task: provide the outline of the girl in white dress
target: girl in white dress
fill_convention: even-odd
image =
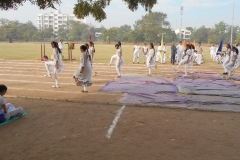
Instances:
[[[117,59],[118,55],[116,54],[115,54],[111,57],[110,62],[110,66],[111,66],[113,61]],[[119,46],[122,51],[121,43],[122,42],[118,41]]]
[[[195,50],[195,46],[191,44],[190,46],[192,53],[191,57],[190,58],[190,63],[189,63],[192,67],[192,72],[190,73],[194,73],[194,67],[195,55],[194,57]]]
[[[55,85],[51,86],[54,88],[59,88],[59,84],[58,80],[57,73],[63,72],[64,70],[64,66],[62,62],[62,56],[61,52],[62,53],[59,47],[58,48],[58,43],[54,41],[52,42],[51,43],[53,50],[54,61],[49,61],[45,62],[45,66],[47,71],[47,75],[46,73],[45,77],[51,77],[50,70],[52,70],[54,75],[55,81]]]
[[[96,51],[94,45],[95,44],[91,41],[89,44],[89,52],[91,56],[91,61],[92,59],[91,63],[95,62],[94,61],[94,55]],[[93,67],[92,70],[95,74],[94,75],[94,76],[98,74],[97,73],[94,69]]]
[[[228,74],[229,79],[232,75],[233,77],[234,72],[233,68],[237,68],[239,64],[238,63],[237,61],[239,52],[237,48],[233,46],[232,49],[232,51],[229,63],[226,65],[226,66],[228,73]]]
[[[121,78],[121,67],[124,63],[123,62],[122,52],[121,48],[119,44],[117,44],[115,45],[117,58],[115,63],[116,67],[117,75],[118,73],[117,78]]]
[[[147,57],[146,64],[147,68],[148,66],[149,71],[149,75],[153,74],[152,73],[152,67],[156,67],[156,64],[154,56],[155,58],[155,51],[153,43],[150,43],[149,48],[148,59]]]
[[[91,60],[91,56],[88,51],[87,46],[84,45],[80,46],[81,55],[80,60],[80,66],[78,70],[77,69],[73,75],[73,77],[75,81],[77,86],[84,86],[84,90],[82,90],[82,93],[88,93],[88,91],[87,87],[92,85],[92,71]]]
[[[134,52],[133,57],[133,65],[135,62],[136,57],[137,59],[137,63],[139,63],[139,58],[141,46],[140,48],[139,43],[136,43],[136,44],[133,49]]]
[[[238,47],[236,47],[237,59],[235,63],[234,68],[239,68],[240,66],[240,56],[239,51],[240,53],[240,48]]]
[[[180,62],[176,68],[173,69],[176,71],[177,71],[179,67],[183,64],[185,64],[185,74],[182,76],[187,76],[188,74],[188,67],[192,54],[192,50],[190,45],[188,44],[187,43],[187,48],[185,52],[185,54]]]
[[[213,60],[215,60],[216,48],[214,43],[210,49],[209,48],[210,55]]]
[[[227,44],[226,49],[227,47],[227,51],[225,53],[223,63],[222,65],[224,69],[224,71],[223,75],[228,75],[227,68],[226,67],[229,62],[230,62],[231,52],[231,48],[230,44]]]

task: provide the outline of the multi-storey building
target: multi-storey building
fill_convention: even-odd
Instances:
[[[82,19],[79,19],[75,17],[75,15],[71,14],[73,15],[62,14],[60,10],[55,10],[57,11],[46,14],[38,14],[37,17],[37,25],[39,29],[40,30],[44,30],[46,28],[53,28],[54,32],[56,33],[60,26],[64,25],[64,24],[66,25],[68,20],[78,21],[86,24],[86,18]]]
[[[186,29],[181,29],[181,36],[183,40],[187,40],[190,39],[191,33],[192,32]],[[175,34],[179,36],[180,29],[176,29],[175,32]]]

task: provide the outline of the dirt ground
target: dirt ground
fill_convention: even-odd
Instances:
[[[181,160],[238,160],[240,156],[240,138],[239,134],[240,130],[237,126],[240,122],[240,113],[211,112],[187,110],[170,109],[166,109],[155,107],[138,107],[126,106],[110,139],[105,137],[120,105],[92,105],[80,103],[66,102],[61,102],[49,100],[32,100],[11,98],[7,98],[7,101],[20,106],[24,106],[24,109],[31,110],[29,114],[19,120],[0,128],[1,137],[0,156],[0,160],[13,160],[17,159],[26,160],[61,160],[72,159],[70,160],[89,159],[103,160],[110,159],[158,159]]]
[[[104,160],[142,159],[183,160],[240,160],[240,129],[237,127],[240,121],[240,113],[196,111],[192,110],[170,109],[165,108],[144,106],[140,107],[128,106],[124,109],[113,131],[110,139],[106,138],[107,133],[113,121],[122,105],[116,101],[123,95],[120,93],[103,93],[99,92],[102,86],[113,80],[116,74],[115,67],[104,64],[94,64],[94,68],[98,71],[98,75],[93,78],[93,86],[89,88],[89,94],[81,94],[82,88],[75,86],[71,77],[73,73],[78,67],[79,64],[67,63],[65,72],[59,74],[59,79],[61,88],[55,89],[50,87],[54,82],[54,78],[44,78],[45,70],[43,63],[39,62],[5,61],[0,61],[0,83],[6,84],[9,89],[6,96],[6,100],[18,107],[20,106],[30,111],[26,116],[16,121],[4,126],[0,127],[0,140],[2,145],[0,145],[0,160],[69,160],[89,159]],[[147,68],[142,64],[138,65],[125,65],[123,68],[123,76],[134,75],[147,75]],[[167,64],[165,65],[159,65],[158,70],[153,70],[153,76],[158,77],[173,77],[174,72],[171,65]],[[195,72],[205,71],[213,71],[221,73],[223,69],[218,65],[214,64],[210,64],[205,66],[195,66]],[[238,71],[235,75],[239,75]]]

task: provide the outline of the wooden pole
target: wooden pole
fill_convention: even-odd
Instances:
[[[70,60],[70,46],[68,42],[68,60]]]
[[[42,43],[41,46],[41,56],[40,60],[42,60]]]
[[[45,42],[44,44],[44,57],[45,55]]]

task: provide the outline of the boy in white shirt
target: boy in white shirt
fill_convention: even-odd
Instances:
[[[8,103],[6,103],[5,99],[2,97],[6,94],[7,90],[7,87],[5,85],[1,84],[0,85],[0,112],[3,112],[5,116],[6,121],[7,120],[11,118],[12,117],[17,116],[21,116],[23,112],[23,108],[19,107],[20,108],[15,108],[12,104]]]
[[[133,49],[134,52],[133,57],[133,65],[135,62],[136,57],[137,59],[137,63],[139,63],[139,58],[141,46],[140,48],[139,43],[136,43],[136,44]]]

